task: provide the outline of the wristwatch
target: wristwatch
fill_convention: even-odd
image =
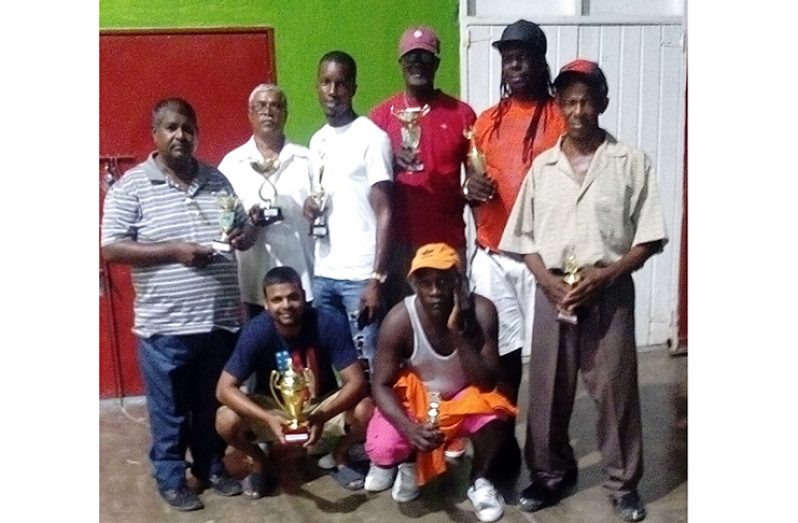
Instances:
[[[370,278],[371,279],[377,280],[380,284],[384,284],[386,282],[387,278],[387,274],[382,273],[375,271],[371,273]]]

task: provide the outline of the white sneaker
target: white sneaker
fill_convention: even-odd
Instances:
[[[402,503],[411,501],[415,499],[419,496],[420,492],[417,482],[417,468],[415,462],[399,463],[397,475],[392,488],[392,496],[395,501]]]
[[[467,494],[474,507],[475,513],[480,522],[494,522],[501,518],[503,514],[504,502],[503,497],[497,491],[491,482],[481,477],[476,479],[472,486],[469,487]]]
[[[396,473],[396,467],[384,468],[371,463],[368,472],[364,481],[364,490],[372,492],[380,492],[390,488],[393,484]]]
[[[321,469],[328,470],[332,470],[336,468],[336,463],[331,453],[327,453],[318,460],[317,464]]]

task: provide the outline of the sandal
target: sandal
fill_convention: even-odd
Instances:
[[[253,472],[244,479],[241,484],[243,488],[243,494],[252,499],[258,499],[265,496],[271,492],[277,484],[277,478],[270,472]]]
[[[343,487],[350,490],[359,490],[363,488],[365,479],[365,475],[358,471],[346,465],[345,465],[329,474]]]

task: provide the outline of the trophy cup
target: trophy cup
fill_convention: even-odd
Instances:
[[[314,377],[311,370],[307,368],[302,369],[301,373],[296,371],[288,353],[283,351],[277,355],[279,370],[272,370],[269,382],[271,393],[276,402],[288,419],[283,425],[283,437],[287,443],[303,443],[309,439],[309,432],[306,411],[311,399],[310,391],[314,383]]]
[[[469,152],[467,154],[467,161],[475,173],[481,176],[485,176],[486,171],[484,155],[477,149],[474,137],[473,127],[469,127],[468,129],[463,131],[464,137],[469,140],[470,146]]]
[[[430,391],[428,395],[428,400],[427,423],[434,427],[439,427],[439,412],[441,400],[440,393],[436,391]]]
[[[256,225],[263,226],[270,223],[283,220],[282,209],[278,206],[274,205],[277,200],[278,194],[277,188],[270,178],[275,173],[279,170],[280,162],[278,158],[266,159],[262,162],[251,160],[250,165],[253,169],[264,177],[264,181],[261,186],[258,194],[262,201],[259,206],[261,212]]]
[[[315,238],[322,238],[328,235],[327,219],[325,214],[326,206],[329,196],[325,191],[322,185],[322,180],[324,172],[324,167],[322,164],[319,174],[319,182],[310,195],[319,208],[319,214],[315,217],[311,223],[309,234]]]
[[[408,149],[413,152],[416,157],[414,164],[407,169],[410,171],[418,172],[424,169],[423,163],[418,159],[421,134],[420,121],[430,110],[429,104],[426,104],[422,107],[410,107],[403,109],[396,109],[392,106],[390,109],[392,115],[400,120],[402,124],[401,132],[403,148]]]
[[[572,254],[566,258],[564,269],[563,281],[571,287],[574,287],[582,278],[579,265],[577,264],[575,256]],[[579,322],[576,314],[563,311],[559,311],[557,317],[558,320],[575,325]]]
[[[228,240],[228,235],[235,225],[236,213],[235,213],[239,200],[235,195],[225,194],[218,196],[214,193],[213,196],[216,198],[217,204],[222,210],[219,219],[219,224],[221,229],[221,233],[220,237],[212,241],[212,248],[216,251],[222,253],[228,253],[232,251],[232,246]]]

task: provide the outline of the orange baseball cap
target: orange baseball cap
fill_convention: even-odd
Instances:
[[[454,268],[459,269],[460,262],[458,252],[446,243],[432,243],[421,246],[417,251],[411,263],[411,267],[407,277],[410,277],[417,269],[428,268],[443,270]]]

